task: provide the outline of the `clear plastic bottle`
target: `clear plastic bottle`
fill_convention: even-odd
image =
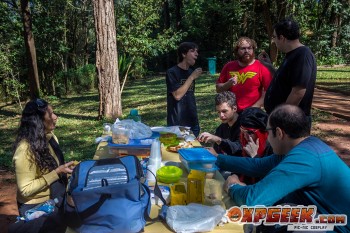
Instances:
[[[130,113],[127,117],[128,119],[132,119],[136,122],[141,122],[141,117],[138,113],[138,110],[136,109],[132,109],[131,108]]]
[[[29,221],[40,217],[40,216],[49,214],[53,212],[54,212],[55,205],[59,202],[57,198],[53,199],[50,199],[46,201],[43,203],[39,204],[31,209],[27,210],[24,215],[25,215],[24,218],[25,221]]]

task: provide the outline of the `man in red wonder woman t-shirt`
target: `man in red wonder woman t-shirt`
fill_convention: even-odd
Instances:
[[[247,37],[240,37],[236,43],[234,49],[234,53],[237,59],[229,62],[224,66],[216,83],[216,91],[219,92],[230,90],[235,94],[237,99],[237,112],[239,113],[249,107],[262,107],[264,102],[265,93],[272,79],[272,75],[267,67],[263,65],[260,61],[255,59],[255,55],[254,51],[256,50],[257,46],[255,41]]]

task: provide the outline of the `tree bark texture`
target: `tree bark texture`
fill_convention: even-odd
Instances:
[[[94,0],[94,14],[96,37],[96,71],[98,76],[99,102],[99,118],[105,117],[108,118],[115,118],[122,115],[120,84],[118,72],[118,58],[117,53],[116,32],[113,0]]]
[[[334,6],[331,11],[330,24],[331,25],[333,25],[333,31],[331,41],[331,48],[333,48],[337,47],[338,33],[341,27],[341,18],[340,14],[335,11]]]
[[[170,15],[169,4],[168,0],[164,0],[163,5],[164,22],[164,28],[166,29],[170,29]],[[170,65],[170,55],[171,54],[167,53],[166,58],[166,67],[169,67]]]
[[[175,12],[176,24],[176,28],[178,31],[182,29],[182,21],[181,23],[182,19],[181,10],[183,8],[183,4],[182,0],[175,0]]]
[[[271,38],[273,34],[273,30],[272,15],[270,8],[271,2],[266,1],[262,1],[262,7],[263,17],[266,27],[267,33],[269,38]],[[270,53],[269,53],[271,61],[274,62],[278,59],[277,58],[278,53],[277,48],[275,44],[271,42],[270,49]]]
[[[26,49],[28,68],[28,77],[30,92],[30,98],[32,99],[40,97],[40,86],[38,72],[36,55],[36,51],[34,39],[34,36],[32,32],[32,28],[31,15],[29,8],[29,0],[21,0],[21,11],[24,30],[23,35]]]

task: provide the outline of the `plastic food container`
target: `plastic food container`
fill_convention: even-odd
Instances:
[[[116,127],[112,127],[112,139],[113,143],[118,144],[128,144],[129,142],[129,137],[130,133],[128,129],[127,129],[123,127],[120,126]]]
[[[208,173],[218,170],[218,168],[215,164],[217,158],[208,151],[207,149],[203,148],[188,148],[184,149],[179,149],[178,151],[180,158],[181,161],[185,167],[188,171],[193,170],[197,170],[202,171]]]
[[[146,158],[150,156],[150,147],[134,146],[110,146],[109,148],[109,152],[110,154],[114,154],[117,156],[134,155],[138,157]]]
[[[118,157],[118,156],[133,155],[138,156],[136,157],[146,158],[150,156],[151,146],[152,145],[143,145],[139,143],[119,144],[115,144],[111,141],[113,140],[108,140],[109,153],[112,154],[113,154]],[[131,140],[130,138],[130,142],[132,142],[135,140]]]
[[[113,139],[111,136],[108,140],[109,153],[111,154],[115,154],[117,156],[134,155],[138,157],[145,158],[146,156],[146,158],[150,156],[151,149],[151,145],[154,140],[155,139],[159,137],[159,133],[157,132],[153,132],[152,136],[150,138],[140,139],[129,139],[129,140],[128,144],[118,144],[114,143]]]
[[[182,175],[183,171],[179,168],[175,166],[164,166],[157,170],[157,180],[164,183],[175,183],[179,181]]]

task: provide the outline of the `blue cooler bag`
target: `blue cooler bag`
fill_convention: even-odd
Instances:
[[[65,211],[69,226],[73,227],[77,232],[86,233],[102,233],[121,232],[125,233],[142,231],[146,223],[146,220],[150,220],[149,215],[151,207],[150,198],[150,191],[147,185],[143,183],[144,179],[144,173],[137,157],[130,155],[124,157],[107,159],[83,161],[75,167],[68,185],[68,195],[71,195],[74,202],[74,208],[65,201]]]

